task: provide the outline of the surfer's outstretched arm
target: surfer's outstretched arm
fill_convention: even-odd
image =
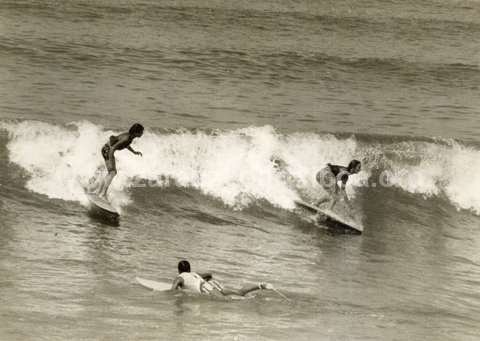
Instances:
[[[127,149],[134,154],[137,155],[143,156],[143,154],[141,152],[133,150],[134,149],[130,146],[128,146]]]

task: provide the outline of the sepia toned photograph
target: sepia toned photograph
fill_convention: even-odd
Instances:
[[[115,341],[119,340],[214,341],[479,341],[480,331],[480,0],[0,0],[0,341]]]

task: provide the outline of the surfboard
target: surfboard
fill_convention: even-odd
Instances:
[[[96,208],[106,212],[107,213],[117,216],[119,216],[119,214],[115,208],[105,199],[102,198],[95,194],[91,193],[86,193],[86,195],[90,203]]]
[[[145,279],[144,278],[136,277],[136,281],[142,286],[151,290],[158,291],[167,291],[171,289],[173,284],[169,283],[161,282]]]
[[[299,207],[307,210],[316,214],[320,214],[324,216],[326,223],[331,222],[337,225],[355,230],[357,232],[362,233],[364,229],[362,224],[353,221],[353,220],[341,217],[337,214],[327,209],[323,209],[299,200],[294,200],[295,204]]]

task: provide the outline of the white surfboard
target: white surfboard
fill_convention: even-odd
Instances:
[[[117,211],[106,199],[102,198],[95,194],[90,193],[86,193],[86,195],[91,204],[92,205],[96,207],[98,209],[105,211],[110,214],[112,214],[118,216],[119,214]]]
[[[323,209],[299,200],[294,200],[295,204],[300,207],[308,210],[314,213],[324,215],[328,221],[328,219],[333,222],[344,227],[347,227],[361,233],[363,232],[363,225],[354,221],[350,219],[341,217],[337,214],[327,209]]]
[[[138,277],[136,277],[136,281],[142,286],[151,290],[158,291],[166,291],[171,290],[172,286],[172,283],[160,282],[146,279]]]

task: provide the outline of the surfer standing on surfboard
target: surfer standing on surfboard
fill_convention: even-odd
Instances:
[[[108,173],[100,185],[97,194],[106,199],[106,195],[109,187],[113,179],[117,174],[116,163],[114,155],[115,151],[120,150],[127,149],[134,154],[142,156],[141,152],[133,150],[130,145],[134,139],[143,136],[144,128],[140,123],[134,123],[129,130],[129,131],[116,136],[112,135],[107,143],[102,147],[101,152],[105,162]]]
[[[224,288],[218,281],[214,280],[212,274],[208,273],[200,274],[191,271],[189,261],[183,260],[178,263],[178,270],[179,274],[175,279],[172,285],[172,290],[182,289],[186,289],[201,294],[217,295],[228,296],[233,295],[244,296],[253,291],[265,289],[273,289],[272,285],[268,283],[262,283],[237,290]]]
[[[329,208],[331,211],[342,194],[346,203],[350,206],[348,197],[345,190],[346,184],[350,175],[359,173],[361,169],[361,161],[355,160],[350,161],[349,165],[345,167],[328,163],[327,166],[320,170],[316,175],[317,182],[327,191],[328,195],[317,202],[317,206],[329,201],[331,202]]]

